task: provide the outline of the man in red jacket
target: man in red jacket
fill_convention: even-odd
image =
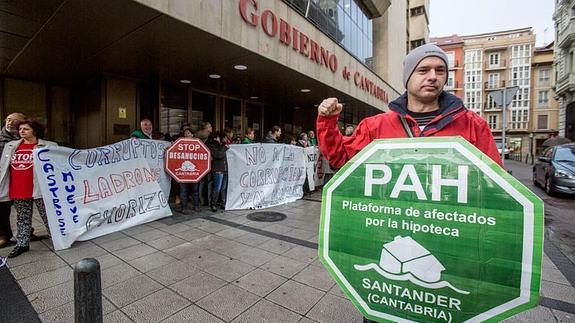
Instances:
[[[351,136],[343,136],[339,131],[337,121],[343,107],[336,98],[327,98],[318,106],[317,133],[320,150],[329,161],[332,167],[340,168],[357,153],[375,139],[438,136],[461,136],[472,144],[500,165],[502,165],[500,157],[488,124],[480,116],[464,107],[462,101],[453,95],[442,90],[448,79],[448,57],[442,49],[432,44],[425,44],[411,51],[404,60],[403,81],[407,91],[397,99],[389,104],[389,112],[376,115],[362,120]]]

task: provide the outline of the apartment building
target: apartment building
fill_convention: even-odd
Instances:
[[[496,140],[501,140],[503,121],[503,109],[497,105],[489,94],[507,87],[517,86],[519,90],[506,111],[506,140],[514,159],[527,158],[531,151],[531,142],[533,127],[531,127],[533,103],[532,65],[535,42],[535,37],[531,27],[511,30],[457,37],[453,36],[433,38],[431,41],[435,42],[457,60],[459,50],[463,64],[459,75],[462,75],[462,85],[457,84],[458,70],[450,67],[450,72],[454,72],[453,77],[454,87],[445,88],[462,98],[466,107],[483,117],[488,123]],[[548,119],[551,129],[553,119]],[[462,46],[457,38],[463,39]]]
[[[560,136],[564,136],[575,142],[575,62],[574,58],[575,46],[575,0],[556,0],[554,16],[556,34],[555,39],[555,90],[560,106],[558,131]]]
[[[392,1],[381,17],[373,19],[373,57],[371,61],[374,72],[388,82],[390,86],[403,92],[404,87],[402,79],[403,63],[404,58],[410,50],[418,46],[429,42],[429,19],[428,15],[429,9],[429,0],[400,0],[398,1]]]
[[[551,132],[557,131],[559,124],[559,102],[554,98],[556,97],[554,89],[555,80],[554,65],[554,43],[552,42],[546,46],[535,48],[532,61],[532,85],[533,93],[531,102],[532,110],[530,125],[531,125],[529,134],[532,156],[538,156],[543,149],[542,142],[549,138]]]
[[[408,51],[420,46],[429,42],[429,15],[428,17],[429,9],[429,0],[407,0],[408,14],[407,12],[408,20],[408,30],[409,32],[407,45]]]
[[[430,39],[430,42],[435,44],[443,49],[446,53],[449,61],[448,62],[449,75],[447,83],[444,89],[462,99],[464,98],[463,85],[464,84],[463,79],[464,74],[463,71],[463,47],[464,43],[463,38],[457,35],[450,35],[452,36],[440,37],[435,37]]]

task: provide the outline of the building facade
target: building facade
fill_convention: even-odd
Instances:
[[[575,46],[575,24],[573,20],[575,16],[575,1],[571,0],[556,0],[554,15],[555,27],[556,32],[555,39],[555,91],[560,105],[559,128],[559,135],[563,136],[575,141],[575,62],[574,58]]]
[[[530,124],[530,134],[529,134],[532,157],[539,156],[543,149],[542,143],[549,138],[551,133],[557,131],[559,124],[559,102],[555,99],[556,95],[554,89],[555,80],[554,61],[554,44],[553,42],[546,46],[535,48],[533,55],[532,66],[532,93],[531,102],[532,110]]]
[[[435,44],[440,47],[446,52],[448,59],[448,66],[449,72],[447,84],[444,89],[462,99],[464,98],[463,85],[464,84],[463,79],[463,47],[464,43],[463,38],[457,35],[453,35],[451,36],[430,38],[430,42]]]
[[[151,119],[157,132],[176,136],[181,126],[187,124],[197,130],[204,121],[210,121],[216,130],[228,127],[241,134],[250,126],[261,139],[272,125],[280,125],[288,135],[315,128],[316,106],[324,97],[336,96],[347,105],[341,123],[356,123],[364,117],[386,110],[388,102],[397,97],[400,91],[375,72],[369,63],[376,59],[373,36],[377,33],[373,20],[386,14],[391,1],[277,0],[213,0],[179,1],[131,0],[72,1],[55,0],[38,2],[15,1],[4,4],[0,13],[0,41],[0,111],[3,117],[12,112],[20,111],[48,125],[48,137],[63,144],[81,148],[98,146],[124,139],[138,126],[141,118]],[[404,48],[406,38],[387,38],[386,49]],[[397,26],[389,25],[388,34],[395,32]]]
[[[558,111],[551,86],[549,73],[554,69],[550,66],[554,60],[549,56],[554,50],[548,46],[535,49],[535,36],[531,28],[517,29],[476,35],[439,37],[431,40],[453,56],[457,66],[458,56],[463,61],[462,69],[450,68],[454,78],[455,87],[447,87],[447,89],[462,98],[466,107],[477,113],[486,120],[496,140],[501,141],[503,125],[503,111],[489,94],[510,87],[518,87],[518,91],[506,111],[506,141],[513,158],[525,160],[532,158],[540,148],[542,141],[548,138],[550,132],[558,127]],[[457,84],[459,75],[462,75],[461,84]]]
[[[414,50],[413,49],[429,42],[429,4],[429,0],[407,0],[407,4],[408,10],[407,14],[408,20],[408,32],[409,30],[408,40],[406,43],[406,47],[408,51]]]

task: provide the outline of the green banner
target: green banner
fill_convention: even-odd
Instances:
[[[320,259],[343,290],[364,316],[377,321],[457,322],[470,321],[499,321],[537,305],[540,287],[543,237],[543,202],[533,193],[471,144],[459,137],[432,137],[374,141],[344,166],[324,188],[320,229],[319,251]]]

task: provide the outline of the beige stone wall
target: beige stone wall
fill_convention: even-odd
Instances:
[[[409,29],[409,35],[410,41],[424,39],[427,44],[429,41],[429,27],[428,29],[429,21],[428,22],[429,14],[429,0],[409,0],[409,9],[416,8],[422,6],[424,6],[426,14],[414,16],[410,16]]]
[[[278,35],[273,38],[265,34],[260,23],[257,27],[251,26],[241,18],[239,10],[239,0],[173,0],[167,1],[145,0],[134,0],[159,11],[251,51],[301,73],[310,76],[326,85],[341,91],[383,111],[387,110],[387,106],[384,102],[356,86],[352,80],[345,80],[342,76],[342,71],[345,66],[353,73],[356,71],[375,82],[378,86],[387,92],[390,101],[398,96],[397,91],[388,85],[377,75],[367,68],[304,18],[281,1],[258,1],[259,7],[258,13],[260,17],[264,10],[269,9],[274,12],[279,22],[280,18],[286,21],[293,27],[298,29],[331,53],[336,54],[338,61],[338,69],[334,74],[324,66],[318,65],[313,61],[280,42]],[[249,13],[253,13],[252,6],[248,5]]]
[[[373,39],[374,43],[373,47],[374,53],[373,59],[375,72],[378,74],[392,86],[400,92],[404,92],[404,87],[402,79],[403,64],[403,60],[406,54],[407,32],[407,21],[406,17],[407,1],[393,1],[382,17],[373,20]]]

